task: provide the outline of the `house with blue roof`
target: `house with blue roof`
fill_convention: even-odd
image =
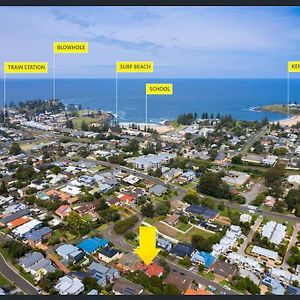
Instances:
[[[283,285],[278,281],[277,280],[272,278],[273,277],[266,277],[260,282],[270,288],[272,294],[277,295],[284,295],[285,293],[285,289]]]
[[[43,227],[40,229],[36,230],[32,232],[26,233],[24,237],[32,244],[36,244],[40,242],[44,239],[50,237],[51,233],[52,233],[52,229],[48,227]]]
[[[92,237],[94,238],[90,238],[83,240],[80,244],[79,242],[78,247],[88,254],[92,254],[99,250],[100,248],[108,246],[108,241],[105,239],[100,238],[96,237]]]
[[[207,252],[201,251],[196,251],[191,257],[191,261],[196,264],[203,264],[207,269],[211,267],[214,262],[216,258],[216,257],[211,254]]]

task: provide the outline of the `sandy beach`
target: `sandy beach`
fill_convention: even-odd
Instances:
[[[288,119],[278,120],[280,121],[276,121],[272,122],[275,123],[280,122],[278,123],[282,126],[286,126],[290,127],[297,124],[297,122],[300,122],[300,115],[296,115],[298,116],[293,116]]]

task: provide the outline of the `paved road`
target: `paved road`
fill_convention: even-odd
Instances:
[[[242,155],[248,154],[247,153],[251,146],[252,147],[255,142],[257,141],[264,135],[269,131],[268,126],[264,126],[263,128],[252,137],[245,143],[241,152]]]
[[[255,222],[251,227],[250,231],[247,236],[243,242],[243,244],[239,247],[238,252],[238,254],[243,255],[245,254],[245,249],[246,251],[247,246],[251,241],[253,238],[255,233],[259,227],[263,220],[263,219],[260,215]]]
[[[108,167],[121,169],[130,173],[141,177],[145,179],[150,180],[158,184],[167,185],[162,179],[156,178],[136,170],[133,170],[127,167],[117,165],[102,161],[98,163]],[[258,211],[256,213],[265,217],[282,219],[282,220],[291,222],[295,223],[300,222],[300,218],[293,215],[288,215],[275,212],[271,211]],[[219,203],[224,203],[227,207],[236,209],[243,212],[249,212],[249,208],[245,205],[243,205],[231,202],[225,199],[219,199],[209,196],[214,200]],[[187,192],[186,190],[181,187],[177,186],[173,184],[169,183],[168,185],[175,191],[177,191],[178,195],[171,198],[170,201],[171,202],[175,200],[181,200]],[[204,196],[206,195],[201,195]]]
[[[20,288],[25,294],[30,295],[37,295],[39,294],[35,288],[29,283],[19,275],[17,274],[15,270],[6,263],[4,258],[0,253],[0,271],[6,278],[12,282],[14,282],[16,286]]]
[[[206,287],[209,285],[215,286],[217,289],[216,294],[220,294],[220,292],[224,292],[234,295],[239,293],[233,291],[229,291],[225,289],[220,285],[206,278],[201,276],[197,273],[193,271],[188,270],[166,259],[166,262],[170,268],[171,272],[182,273],[189,278],[190,278],[199,284]],[[132,253],[135,247],[132,245],[125,242],[123,235],[119,235],[115,233],[113,229],[113,224],[105,229],[102,233],[103,237],[110,240],[115,246],[126,252],[130,252]],[[156,257],[153,262],[159,263],[160,257]],[[135,226],[136,229],[142,221],[142,220],[141,218]]]
[[[172,189],[178,193],[178,196],[174,195],[171,199],[169,199],[171,203],[177,200],[181,200],[187,192],[186,190],[181,187],[175,185],[170,183],[166,184],[163,180],[155,177],[153,177],[140,171],[131,169],[127,167],[114,164],[107,162],[93,160],[87,159],[83,159],[83,161],[92,161],[95,163],[112,168],[117,168],[128,172],[129,173],[154,182],[158,184],[167,185]],[[258,211],[254,213],[264,216],[264,217],[275,218],[295,223],[300,223],[300,218],[293,215],[288,215],[275,212],[271,211]],[[249,212],[249,208],[245,205],[234,203],[225,199],[218,199],[211,196],[209,197],[213,199],[218,203],[224,203],[224,205],[230,208],[234,208],[242,212]],[[205,194],[201,196],[206,196]]]

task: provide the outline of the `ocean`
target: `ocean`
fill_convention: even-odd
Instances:
[[[187,112],[197,112],[200,117],[203,112],[225,115],[230,114],[235,118],[242,120],[261,120],[266,116],[272,121],[286,118],[285,116],[275,113],[251,111],[251,108],[269,104],[285,104],[287,100],[287,84],[285,79],[155,79],[118,79],[118,106],[119,122],[145,122],[145,84],[158,82],[173,83],[173,95],[155,96],[148,96],[148,122],[157,123],[167,120],[175,119],[179,114]],[[115,79],[56,79],[56,98],[60,99],[66,104],[81,104],[83,108],[98,109],[115,112]],[[52,99],[53,87],[51,79],[6,79],[6,85],[7,103],[23,101],[30,99]],[[290,83],[290,101],[297,101],[300,96],[300,80],[293,79]],[[0,95],[3,95],[3,84],[0,88]]]

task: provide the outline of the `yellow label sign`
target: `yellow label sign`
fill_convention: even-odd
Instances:
[[[173,84],[169,83],[150,83],[146,84],[146,94],[151,95],[172,95],[173,93]]]
[[[53,49],[54,53],[88,53],[88,42],[54,42],[53,45]]]
[[[300,72],[300,61],[289,61],[288,64],[288,72]]]
[[[46,62],[5,62],[4,65],[4,69],[5,73],[48,73],[48,63]]]
[[[116,63],[116,72],[132,72],[130,73],[137,72],[141,72],[145,73],[149,72],[153,72],[153,62],[149,61],[122,61]]]

